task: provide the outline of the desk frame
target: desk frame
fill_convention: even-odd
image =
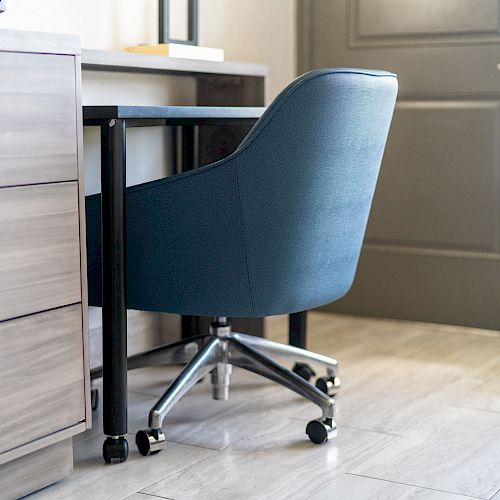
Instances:
[[[188,160],[193,167],[197,167],[196,142],[193,132],[199,125],[251,125],[263,114],[265,108],[253,107],[229,107],[131,106],[89,106],[84,108],[84,125],[100,126],[101,132],[102,254],[102,322],[103,326],[102,345],[102,369],[93,370],[93,377],[103,376],[103,433],[113,438],[123,438],[127,432],[127,366],[126,241],[126,131],[128,127],[147,126],[182,126],[188,129],[188,140],[183,142],[184,155],[191,150]],[[300,347],[305,347],[306,312],[289,315],[289,344]],[[196,317],[184,316],[182,320],[182,337],[190,336],[196,333]]]
[[[127,432],[127,322],[126,289],[126,133],[127,127],[160,125],[171,126],[187,126],[233,124],[253,124],[261,115],[265,108],[177,107],[173,106],[151,107],[121,106],[109,107],[84,107],[84,125],[100,125],[101,135],[101,181],[102,203],[102,264],[103,268],[102,283],[103,360],[102,364],[103,392],[102,402],[103,410],[103,431],[105,435],[115,438],[124,436]],[[97,369],[92,375],[99,376],[102,370]]]

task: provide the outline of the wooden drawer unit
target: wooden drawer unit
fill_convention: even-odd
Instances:
[[[0,186],[4,186],[73,180],[77,180],[77,141],[75,95],[75,57],[69,56],[0,52],[0,66],[1,70],[0,91]]]
[[[71,437],[90,427],[91,421],[87,325],[88,321],[82,155],[81,65],[79,41],[75,36],[0,30],[0,498],[10,499],[30,493],[62,478],[72,469]]]
[[[72,441],[70,437],[57,443],[16,459],[5,465],[0,471],[1,498],[6,499],[23,497],[33,491],[48,486],[57,481],[71,472],[73,463],[72,456]]]
[[[0,399],[0,453],[62,429],[85,421],[83,348],[81,303],[70,306],[3,322],[0,323]]]
[[[7,188],[0,188],[0,320],[16,317],[81,301],[80,250],[78,199],[78,186],[76,182],[61,183]]]

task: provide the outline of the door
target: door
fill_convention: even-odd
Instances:
[[[500,49],[499,0],[299,0],[299,68],[304,71],[312,68],[339,66],[387,69],[399,74],[400,91],[354,288],[346,297],[327,308],[341,312],[500,329],[500,257],[499,196],[500,168],[499,159]]]

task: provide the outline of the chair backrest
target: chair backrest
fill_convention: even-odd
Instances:
[[[337,300],[348,291],[353,281],[397,95],[397,77],[392,73],[371,70],[341,68],[312,71],[298,78],[280,94],[249,134],[237,152],[247,159],[238,163],[238,179],[245,232],[249,276],[255,310],[265,315],[304,310]]]
[[[347,292],[353,281],[397,94],[397,79],[392,73],[355,69],[325,69],[307,73],[293,82],[278,96],[235,153],[220,161],[194,171],[132,187],[127,190],[127,237],[128,307],[138,309],[210,316],[266,316],[307,310],[336,300]],[[100,195],[87,197],[87,234],[90,305],[100,305],[101,296]]]

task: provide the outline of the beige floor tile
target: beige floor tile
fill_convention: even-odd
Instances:
[[[304,439],[304,429],[300,423],[292,420],[282,419],[278,422],[271,422],[263,416],[260,433],[240,440],[234,445],[215,456],[179,473],[173,473],[162,480],[144,489],[145,493],[178,500],[193,499],[264,499],[303,499],[324,486],[351,467],[361,462],[395,438],[386,435],[350,429],[341,429],[338,437],[324,445],[315,445]]]
[[[312,495],[308,500],[398,500],[472,500],[473,497],[459,495],[402,484],[385,481],[348,474],[345,474],[328,485],[318,492]],[[146,500],[138,498],[137,500]]]
[[[500,337],[483,337],[479,335],[466,335],[449,331],[435,332],[432,324],[426,329],[419,324],[405,322],[334,316],[316,313],[310,316],[310,337],[321,343],[320,352],[339,355],[343,385],[337,400],[337,421],[343,425],[384,432],[400,434],[432,415],[446,404],[455,404],[488,376],[496,363],[496,353],[500,347]],[[169,438],[175,441],[221,449],[232,442],[231,433],[221,431],[219,423],[232,415],[240,415],[250,423],[249,411],[277,411],[281,416],[302,418],[306,421],[319,416],[317,407],[286,390],[252,374],[235,369],[229,403],[210,400],[210,385],[208,380],[194,387],[174,409],[167,419]],[[129,374],[131,390],[160,395],[181,367],[138,370]],[[273,318],[275,327],[281,320],[281,328],[286,327],[286,318]],[[147,408],[138,428],[146,424]],[[199,411],[199,400],[203,401],[203,412]],[[200,422],[205,433],[198,432]],[[270,334],[277,330],[269,327]]]
[[[431,328],[424,328],[419,324],[390,320],[385,320],[318,313],[310,313],[308,323],[308,349],[330,356],[338,359],[343,388],[347,388],[363,379],[372,379],[377,374],[404,359],[416,356],[419,351],[426,348],[432,348],[436,341],[436,334]],[[286,342],[286,329],[281,325],[280,334],[275,336],[275,330],[270,330],[270,337],[277,341]],[[319,369],[317,375],[323,375]]]
[[[344,425],[397,434],[402,434],[432,415],[441,411],[444,406],[458,403],[462,397],[478,384],[479,380],[458,371],[458,367],[429,362],[405,359],[375,374],[373,378],[367,378],[349,386],[338,395],[337,402],[337,422]]]
[[[216,455],[215,451],[174,443],[167,443],[167,449],[162,453],[148,457],[143,457],[136,451],[132,435],[127,436],[130,446],[130,452],[128,460],[124,463],[111,465],[103,463],[101,452],[102,444],[102,437],[98,436],[81,442],[76,446],[74,459],[75,467],[70,476],[58,483],[30,496],[30,500],[120,500],[155,482],[159,479],[176,472],[180,472],[187,467]],[[142,500],[151,500],[145,496]]]
[[[436,332],[434,341],[412,355],[403,357],[380,372],[374,365],[373,372],[344,387],[338,398],[338,421],[343,424],[387,432],[403,433],[430,416],[441,411],[444,406],[462,403],[463,398],[484,380],[488,380],[498,369],[498,354],[500,350],[500,338],[484,337],[473,334],[469,335],[441,332]],[[344,365],[345,371],[348,377],[350,368]],[[377,364],[377,359],[373,359],[373,364]]]
[[[166,418],[164,427],[168,440],[167,449],[154,457],[141,458],[135,449],[133,433],[146,425],[150,408],[182,367],[140,369],[129,373],[129,440],[131,451],[129,462],[116,466],[106,466],[101,460],[102,430],[100,413],[94,414],[94,429],[75,438],[75,471],[68,479],[35,495],[36,499],[104,499],[153,500],[159,497],[181,499],[268,498],[331,498],[335,500],[368,499],[401,499],[458,500],[466,495],[488,497],[500,489],[500,458],[497,452],[500,441],[500,396],[500,368],[497,361],[500,350],[500,334],[463,328],[327,314],[314,312],[309,314],[309,348],[339,359],[343,386],[337,399],[339,436],[325,446],[312,445],[304,433],[306,422],[321,415],[319,409],[287,389],[240,369],[234,369],[229,401],[212,401],[209,378],[194,387],[174,408]],[[268,339],[287,342],[287,317],[268,318]]]
[[[380,479],[446,491],[458,494],[489,498],[498,491],[500,484],[500,456],[499,452],[500,434],[500,414],[463,408],[447,408],[422,423],[359,466],[348,471],[358,474]]]
[[[460,404],[464,397],[484,381],[498,373],[498,353],[500,349],[500,336],[492,334],[482,334],[475,330],[463,334],[463,328],[455,327],[439,328],[439,326],[386,320],[371,320],[352,318],[340,322],[340,327],[334,328],[337,316],[330,321],[324,314],[314,314],[309,323],[311,347],[322,353],[335,356],[339,361],[342,386],[337,397],[337,422],[343,425],[384,432],[401,434],[448,405]],[[309,405],[297,403],[297,408],[293,408],[291,415],[313,417],[315,409]]]
[[[477,329],[470,329],[470,334],[466,328],[408,322],[404,321],[364,318],[316,313],[311,315],[308,334],[308,348],[337,358],[340,364],[343,382],[345,387],[366,375],[370,376],[377,371],[407,358],[417,361],[436,362],[455,366],[461,370],[471,370],[477,375],[491,376],[499,371],[495,354],[500,345],[500,335],[494,335],[488,331],[484,334],[480,334]]]
[[[500,412],[500,373],[482,384],[476,387],[460,401],[460,406],[485,410]]]
[[[265,418],[271,423],[287,417],[296,409],[309,405],[314,412],[313,417],[303,421],[304,430],[308,421],[321,415],[320,410],[309,402],[305,401],[292,392],[254,374],[236,368],[233,373],[229,401],[220,401],[211,399],[211,386],[208,379],[197,385],[177,403],[165,419],[163,427],[168,440],[176,442],[220,450],[242,439],[259,433]],[[131,393],[129,416],[129,432],[134,434],[137,430],[147,427],[147,418],[150,409],[158,397],[141,393]],[[155,381],[158,377],[165,381],[164,373],[168,370],[159,368],[140,370],[141,387],[133,386],[153,392]],[[302,432],[298,435],[304,439],[308,439]],[[151,378],[153,383],[147,382]]]

